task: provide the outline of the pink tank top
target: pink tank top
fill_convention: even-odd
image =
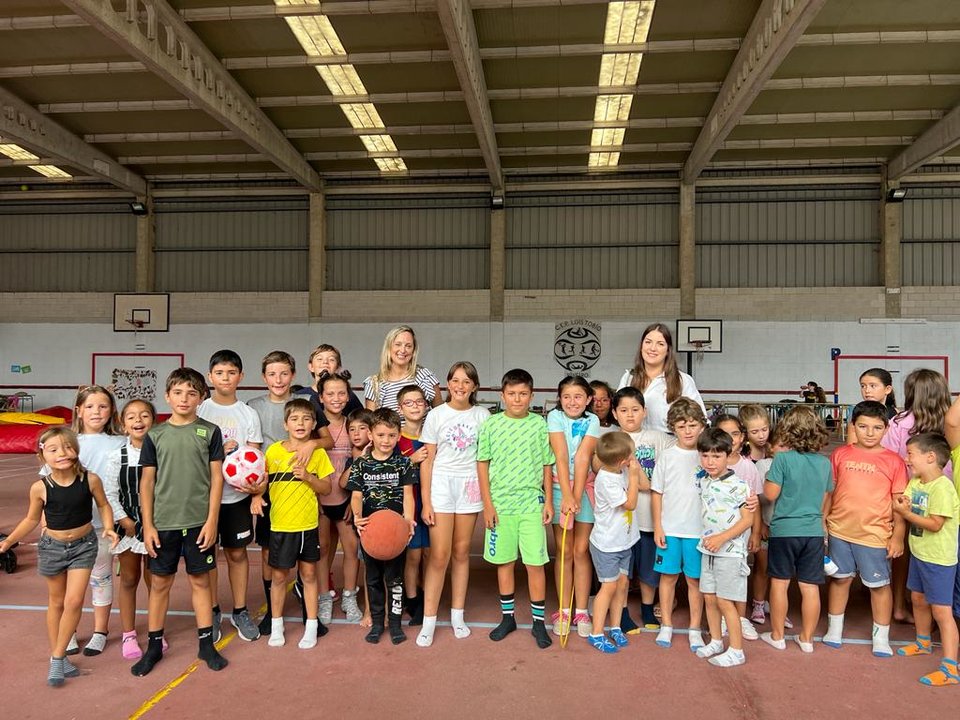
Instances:
[[[332,489],[331,493],[325,496],[320,496],[321,505],[330,506],[339,505],[347,501],[351,495],[345,490],[340,488],[339,481],[342,474],[351,455],[351,447],[345,419],[340,425],[331,424],[326,426],[334,441],[333,447],[327,451],[329,457],[334,468],[334,473],[331,479]]]

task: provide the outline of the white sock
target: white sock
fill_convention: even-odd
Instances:
[[[699,628],[690,628],[688,632],[688,639],[691,650],[695,651],[705,645],[702,634]]]
[[[880,625],[873,622],[872,651],[875,656],[882,657],[892,657],[893,653],[889,643],[889,625]]]
[[[745,663],[745,655],[742,649],[728,648],[727,651],[708,660],[711,664],[721,667],[731,667],[741,665]]]
[[[464,620],[464,609],[457,609],[451,608],[451,623],[456,639],[464,639],[470,636],[471,632]]]
[[[437,616],[424,616],[422,626],[416,640],[418,647],[429,647],[432,645],[437,621]]]
[[[584,615],[588,615],[588,609],[586,608],[576,608],[575,611],[574,616],[583,614]]]
[[[283,618],[272,618],[271,625],[271,633],[267,644],[272,647],[281,647],[285,644],[284,629],[284,623]]]
[[[697,649],[696,652],[697,657],[702,658],[709,658],[722,652],[723,650],[723,643],[719,640],[712,640],[708,644]]]
[[[306,622],[303,635],[297,646],[301,649],[310,649],[316,646],[317,642],[318,626],[318,618],[310,619],[308,618]]]
[[[657,635],[655,642],[658,646],[667,648],[671,647],[672,641],[673,628],[670,626],[662,625]]]
[[[842,644],[842,636],[844,624],[844,614],[833,615],[828,613],[828,628],[823,637],[823,643],[830,645],[838,645]]]

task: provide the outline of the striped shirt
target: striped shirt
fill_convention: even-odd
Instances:
[[[372,375],[364,380],[364,395],[365,399],[376,403],[377,407],[386,407],[399,412],[399,404],[396,399],[399,390],[408,385],[414,384],[422,388],[428,404],[432,404],[435,394],[435,389],[439,384],[439,380],[433,372],[426,368],[417,366],[415,377],[406,378],[398,381],[378,379],[378,375]]]

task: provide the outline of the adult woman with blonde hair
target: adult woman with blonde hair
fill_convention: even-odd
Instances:
[[[645,328],[642,333],[633,368],[627,370],[621,379],[617,389],[631,386],[641,391],[644,396],[646,414],[642,429],[670,432],[666,420],[670,405],[682,396],[695,401],[706,414],[706,409],[693,378],[678,369],[671,331],[663,323],[653,323]]]
[[[415,384],[421,388],[429,405],[436,408],[442,401],[439,380],[433,372],[417,364],[418,356],[418,347],[415,334],[411,326],[401,325],[389,331],[386,335],[381,353],[379,371],[364,380],[364,398],[366,408],[372,410],[384,407],[399,411],[397,396],[400,389],[406,385]]]

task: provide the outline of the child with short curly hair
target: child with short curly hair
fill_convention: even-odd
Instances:
[[[778,438],[788,449],[777,453],[767,474],[764,489],[765,498],[775,503],[770,529],[767,570],[770,580],[771,632],[762,634],[761,638],[776,649],[785,650],[784,623],[788,604],[787,593],[791,579],[797,577],[801,594],[802,628],[796,639],[803,653],[813,653],[813,637],[820,614],[820,585],[824,584],[824,517],[827,513],[834,485],[829,458],[818,453],[828,442],[828,431],[812,407],[798,405],[787,413],[777,428]]]

